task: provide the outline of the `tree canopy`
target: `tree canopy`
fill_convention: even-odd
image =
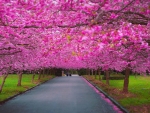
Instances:
[[[9,71],[10,72],[21,70],[36,70],[44,68],[53,68],[78,69],[83,68],[98,69],[100,68],[104,70],[112,69],[114,70],[121,71],[128,67],[135,72],[141,73],[150,72],[150,0],[0,0],[0,74],[3,74]]]

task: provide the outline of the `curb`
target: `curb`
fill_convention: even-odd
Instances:
[[[106,96],[105,97],[109,98],[113,103],[114,104],[121,110],[124,112],[122,113],[129,113],[129,111],[128,111],[123,107],[114,99],[111,97],[105,92],[93,83],[88,80],[85,78],[85,79],[97,89],[102,93]]]
[[[12,99],[22,94],[26,93],[26,92],[31,90],[38,86],[39,86],[49,81],[49,80],[47,80],[39,84],[37,84],[37,85],[30,88],[24,91],[14,95],[0,102],[0,106]],[[51,80],[57,77],[54,77],[50,79]]]

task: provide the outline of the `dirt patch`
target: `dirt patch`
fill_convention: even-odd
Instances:
[[[91,82],[99,87],[113,98],[118,101],[124,98],[131,97],[136,97],[136,95],[131,93],[124,94],[122,91],[122,90],[115,88],[104,83],[100,81],[95,79],[95,78],[91,76],[87,76],[85,75],[84,77]],[[150,113],[150,104],[144,104],[146,105],[141,105],[129,106],[125,108],[131,113]]]
[[[28,86],[23,86],[23,88],[27,89],[31,88]]]
[[[132,106],[126,108],[131,112],[129,113],[150,113],[150,104],[145,104],[147,105],[144,105]]]
[[[122,90],[115,88],[104,83],[100,81],[95,79],[94,77],[90,76],[83,76],[92,83],[99,87],[100,88],[105,92],[108,94],[117,101],[121,100],[122,99],[127,98],[136,97],[136,95],[131,93],[123,93]],[[150,113],[150,104],[148,105],[144,105],[126,107],[127,110],[131,113]]]
[[[131,93],[123,93],[122,90],[115,88],[104,83],[98,80],[94,79],[94,77],[90,76],[84,76],[85,78],[99,87],[104,91],[106,92],[115,99],[119,101],[121,99],[129,97],[135,97],[137,96]]]

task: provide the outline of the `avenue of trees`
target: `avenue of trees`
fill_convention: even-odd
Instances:
[[[125,75],[123,92],[127,94],[128,90],[129,76],[131,71],[136,73],[145,74],[150,72],[150,0],[0,0],[0,75],[4,77],[4,81],[8,74],[16,72],[21,76],[22,71],[33,71],[56,68],[71,69],[82,69],[80,68],[88,69],[101,70],[106,72],[107,80],[110,78],[108,74],[110,70],[115,70],[120,72],[125,71]]]

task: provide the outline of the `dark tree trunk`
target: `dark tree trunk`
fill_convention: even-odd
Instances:
[[[55,75],[56,71],[55,67],[54,69],[53,67],[53,71],[52,75]]]
[[[52,71],[53,70],[49,69],[49,75],[52,75]]]
[[[91,71],[91,75],[93,76],[94,75],[93,72],[93,68]]]
[[[47,70],[47,76],[51,75],[50,74],[50,70],[48,68]]]
[[[95,70],[95,80],[97,75],[97,70]]]
[[[130,70],[131,69],[127,68],[126,67],[125,72],[124,85],[123,89],[123,93],[128,93],[128,89],[129,81]]]
[[[41,78],[41,75],[42,71],[41,69],[39,73],[38,80],[42,79]]]
[[[17,86],[21,86],[22,76],[22,72],[19,72],[18,75],[18,82]]]
[[[88,75],[90,75],[90,69],[88,69]]]
[[[50,74],[50,69],[48,69],[48,77]]]
[[[42,75],[43,79],[45,76],[45,69],[43,69],[43,74],[42,72],[43,77]]]
[[[62,69],[62,76],[64,76],[64,71]]]
[[[60,68],[56,68],[55,71],[55,76],[62,76],[62,69]],[[70,72],[70,71],[69,70],[69,72]]]
[[[5,83],[5,81],[8,76],[8,74],[7,74],[3,75],[2,85],[1,83],[0,87],[0,94],[2,91],[3,87]]]
[[[88,69],[86,69],[86,75],[88,75]]]
[[[137,73],[134,73],[135,77],[136,79],[137,77]]]
[[[46,76],[50,75],[49,74],[49,69],[46,69]]]
[[[101,70],[98,70],[99,79],[101,82]]]
[[[52,75],[54,75],[52,73],[52,69],[50,69],[49,74]]]
[[[105,72],[106,80],[106,84],[109,85],[109,70],[106,70]]]
[[[32,79],[32,83],[34,83],[34,79],[36,74],[34,73],[36,72],[33,72]]]
[[[52,69],[52,75],[55,75],[54,69]]]

